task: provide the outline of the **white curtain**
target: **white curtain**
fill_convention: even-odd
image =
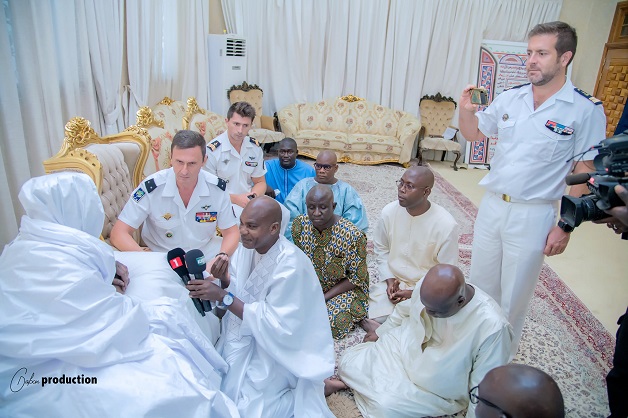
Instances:
[[[208,69],[206,40],[208,29],[209,5],[207,0],[126,0],[127,19],[126,28],[129,84],[125,88],[126,124],[135,124],[135,115],[140,106],[152,106],[166,96],[176,100],[185,100],[190,96],[194,96],[201,107],[207,108],[209,103]]]
[[[124,14],[123,3],[119,0],[100,0],[96,1],[77,2],[77,7],[84,8],[85,19],[83,29],[87,36],[90,57],[91,70],[97,95],[100,124],[99,132],[103,135],[108,135],[116,133],[124,129],[121,96],[121,81],[123,65],[123,34]]]
[[[343,1],[305,0],[301,1],[273,0],[221,0],[228,32],[246,36],[248,48],[247,81],[259,84],[264,90],[264,110],[269,114],[291,103],[354,94],[390,107],[417,114],[420,96],[438,92],[457,98],[465,85],[475,81],[481,39],[496,39],[510,41],[524,41],[529,30],[538,23],[558,19],[563,0],[353,0]]]
[[[4,194],[0,204],[2,225],[0,239],[0,246],[14,237],[23,210],[16,196],[23,183],[30,177],[43,174],[42,161],[52,156],[59,150],[64,135],[63,126],[71,117],[80,115],[98,123],[100,119],[94,81],[92,76],[87,38],[87,25],[80,0],[39,1],[35,0],[2,0],[0,60],[3,70],[0,85],[0,128],[1,172],[0,191]]]

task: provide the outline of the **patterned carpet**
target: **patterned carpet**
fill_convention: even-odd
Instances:
[[[540,368],[555,378],[563,393],[568,417],[606,417],[608,413],[605,377],[611,365],[615,338],[607,332],[601,324],[549,266],[544,265],[525,324],[521,346],[514,362],[527,364]],[[362,166],[351,164],[341,164],[336,176],[355,187],[366,205],[371,230],[378,221],[381,210],[387,203],[396,199],[397,190],[394,182],[402,176],[404,169],[397,165]],[[470,264],[473,225],[477,210],[474,204],[437,173],[435,173],[436,181],[430,200],[448,209],[461,226],[459,265],[467,275]],[[353,399],[350,391],[341,391],[337,396],[328,398],[328,403],[337,416],[355,416],[355,410],[347,406],[347,401]],[[363,330],[356,330],[336,344],[337,359],[345,349],[360,342],[364,334]],[[374,261],[371,238],[369,232],[369,270],[372,280],[379,280]]]

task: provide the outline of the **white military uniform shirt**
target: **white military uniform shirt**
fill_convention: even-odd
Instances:
[[[227,132],[224,132],[207,146],[207,153],[208,157],[205,167],[209,172],[223,179],[227,182],[227,190],[229,194],[237,194],[248,193],[253,186],[252,177],[264,177],[266,173],[264,162],[263,151],[257,141],[247,136],[243,141],[242,147],[239,154],[234,148],[229,140]]]
[[[186,208],[183,203],[176,184],[175,172],[170,168],[158,172],[148,177],[133,193],[120,215],[119,219],[130,226],[137,229],[143,224],[141,237],[151,250],[166,252],[174,248],[180,247],[185,251],[196,249],[206,252],[211,241],[216,239],[216,226],[223,230],[235,225],[237,220],[232,210],[229,195],[218,184],[225,188],[224,182],[213,175],[201,170],[198,181]],[[213,258],[213,253],[207,255]]]
[[[491,161],[491,170],[480,182],[487,190],[499,194],[507,194],[517,199],[526,200],[559,200],[564,193],[566,185],[564,180],[571,170],[574,161],[580,160],[576,156],[605,139],[606,118],[602,106],[596,104],[598,100],[590,97],[585,93],[576,91],[571,81],[567,80],[563,87],[535,110],[533,102],[532,86],[528,84],[508,90],[497,96],[488,108],[475,114],[478,118],[480,131],[486,135],[499,134],[494,156]],[[591,160],[595,154],[589,152],[583,159]]]

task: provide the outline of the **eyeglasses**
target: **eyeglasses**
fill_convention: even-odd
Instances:
[[[405,188],[406,191],[411,192],[412,192],[417,189],[425,189],[431,187],[429,186],[424,186],[416,187],[410,183],[404,182],[404,181],[400,179],[395,182],[397,186],[400,190]]]
[[[314,168],[318,170],[318,169],[322,169],[325,171],[330,171],[336,165],[314,163]]]
[[[477,394],[479,386],[474,386],[469,392],[470,402],[473,404],[477,404],[480,402],[496,410],[501,414],[499,418],[512,418],[512,416],[493,403],[485,399],[478,396]]]
[[[280,149],[278,152],[279,155],[287,155],[289,156],[294,154],[295,152],[295,151],[290,149],[286,150]]]

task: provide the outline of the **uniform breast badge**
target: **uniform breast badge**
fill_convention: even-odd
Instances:
[[[207,211],[211,206],[212,205],[205,205],[201,207],[203,210]]]
[[[504,114],[502,117],[502,119],[504,122],[508,120],[509,119],[509,115],[508,114]]]
[[[167,221],[171,219],[172,218],[172,214],[168,213],[165,213],[162,217]]]
[[[217,212],[196,212],[196,216],[195,220],[200,223],[215,222],[217,218]]]
[[[555,133],[562,135],[572,135],[574,132],[574,128],[563,125],[551,120],[548,120],[545,125],[548,129]]]

